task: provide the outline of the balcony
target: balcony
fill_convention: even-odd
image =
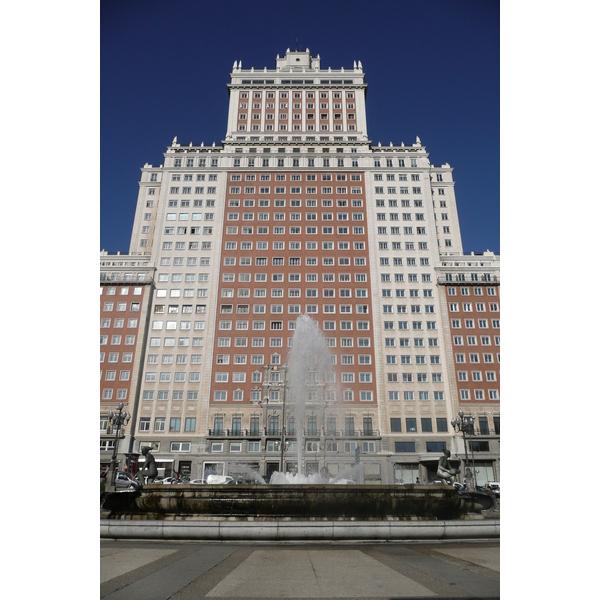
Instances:
[[[350,439],[381,439],[381,435],[379,430],[365,429],[358,429],[350,431],[340,430],[322,430],[324,429],[311,430],[304,428],[302,434],[303,438],[316,438],[323,437],[326,439],[331,439],[340,440],[345,438]],[[227,439],[255,438],[265,437],[280,438],[282,434],[281,430],[269,429],[265,427],[262,430],[253,432],[247,429],[236,431],[229,429],[207,429],[207,438],[218,439]],[[286,438],[296,438],[297,434],[296,429],[292,431],[286,431]]]

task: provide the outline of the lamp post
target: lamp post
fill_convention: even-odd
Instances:
[[[107,489],[110,491],[115,491],[116,477],[117,449],[120,429],[123,425],[128,423],[131,417],[130,413],[123,412],[124,404],[121,402],[118,407],[118,413],[114,413],[111,409],[108,416],[108,428],[110,431],[113,426],[115,430],[115,440],[109,472],[109,477],[107,483]]]
[[[272,371],[277,370],[277,367],[272,368],[268,365],[263,366],[265,370],[264,377],[263,386],[266,390],[264,398],[264,405],[268,407],[270,393],[270,389],[273,387],[278,388],[283,387],[282,400],[282,424],[280,438],[280,472],[284,473],[284,452],[288,445],[286,441],[285,411],[287,380],[287,365],[283,364],[279,372],[283,372],[283,380],[280,379],[272,383],[270,375]]]
[[[457,432],[462,432],[465,449],[466,462],[465,469],[465,473],[467,480],[467,487],[472,488],[471,480],[475,475],[474,470],[475,472],[474,465],[472,471],[469,465],[468,446],[466,437],[466,433],[472,429],[474,422],[473,417],[465,416],[463,410],[460,408],[458,417],[452,418],[451,423],[456,433]],[[475,479],[475,487],[476,485],[476,477]]]

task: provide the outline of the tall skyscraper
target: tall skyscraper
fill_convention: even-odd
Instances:
[[[266,476],[279,469],[340,476],[359,462],[361,483],[394,483],[433,480],[443,448],[464,458],[464,443],[450,425],[462,401],[477,420],[473,440],[489,442],[480,449],[473,441],[467,451],[486,480],[499,479],[499,260],[492,254],[463,256],[451,165],[433,166],[418,136],[412,145],[373,145],[367,134],[365,73],[359,60],[351,70],[321,69],[321,57],[289,49],[272,70],[243,70],[241,60],[234,63],[230,81],[227,131],[221,146],[179,145],[176,137],[167,149],[162,166],[143,166],[130,248],[131,258],[143,258],[156,269],[135,420],[130,426],[130,447],[121,451],[138,453],[144,445],[152,446],[159,467],[167,476],[174,467],[199,478],[210,472],[235,473],[249,467]],[[317,324],[329,352],[330,373],[307,380],[304,392],[306,408],[300,415],[290,401],[288,355],[302,314]],[[473,297],[461,301],[460,310],[477,307],[472,317],[453,314],[454,296],[469,291]],[[470,350],[458,351],[461,338]],[[479,369],[474,361],[493,361]],[[457,366],[461,353],[468,366]]]

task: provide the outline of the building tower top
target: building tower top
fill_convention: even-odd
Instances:
[[[324,71],[321,71],[321,60],[320,55],[312,56],[309,49],[292,51],[288,48],[284,57],[276,56],[276,68],[271,70],[264,66],[263,70],[252,67],[249,69],[243,69],[241,60],[234,61],[231,75],[233,84],[237,81],[236,75],[241,76],[252,74],[267,73],[270,77],[277,74],[304,73],[310,72],[314,74],[318,73],[322,75],[329,73],[339,74],[344,73],[353,77],[360,76],[362,81],[364,78],[361,60],[353,62],[353,68],[345,71],[343,67],[340,69],[333,69],[330,67]]]
[[[292,51],[288,48],[284,57],[280,58],[277,54],[276,65],[277,70],[286,71],[300,71],[304,69],[316,70],[316,71],[320,70],[320,57],[318,54],[316,58],[312,57],[308,48],[304,51]]]
[[[322,69],[320,56],[312,56],[309,49],[292,51],[288,48],[284,57],[276,56],[276,69],[243,69],[241,59],[234,62],[228,87],[230,102],[226,139],[238,142],[256,142],[263,136],[271,138],[275,135],[285,137],[290,134],[295,137],[294,141],[316,141],[315,135],[326,136],[332,133],[339,138],[345,135],[353,138],[345,141],[367,141],[365,99],[367,86],[364,81],[365,76],[360,61],[355,61],[352,68]]]

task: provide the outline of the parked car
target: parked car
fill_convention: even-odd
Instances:
[[[212,474],[207,476],[206,481],[207,484],[233,484],[234,480],[232,476],[218,475],[214,475]]]
[[[490,486],[491,490],[499,500],[500,496],[500,483],[498,482],[489,482],[488,485]]]
[[[115,480],[115,487],[117,490],[122,489],[135,489],[140,487],[140,483],[132,478],[127,473],[121,472],[117,472]]]
[[[233,482],[229,482],[238,485],[265,485],[264,481],[248,476],[236,476]]]
[[[180,484],[185,482],[181,479],[182,478],[177,479],[174,477],[168,477],[163,479],[160,483],[165,484]]]
[[[191,480],[189,483],[193,485],[202,485],[206,484],[206,480],[204,479],[193,479],[195,480]]]
[[[356,483],[352,480],[343,478],[340,478],[331,482],[335,484],[345,485],[349,485],[349,484],[353,485]]]

